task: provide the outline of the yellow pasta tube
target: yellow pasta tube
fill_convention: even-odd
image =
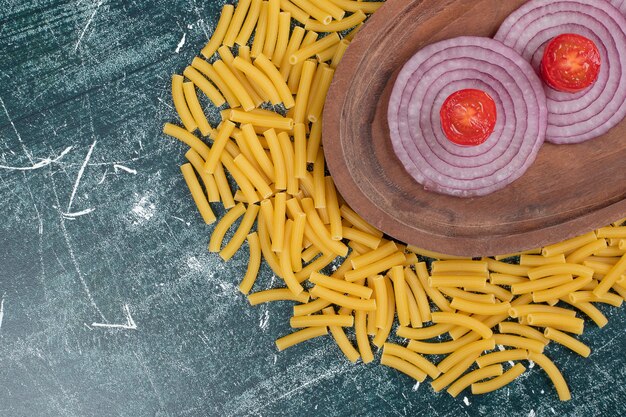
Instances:
[[[330,302],[322,299],[317,299],[307,303],[295,305],[293,308],[293,316],[305,316],[316,313],[316,312],[321,311],[327,307],[331,304]]]
[[[401,326],[397,328],[396,334],[400,337],[417,340],[424,340],[433,338],[442,335],[447,332],[455,326],[448,324],[438,324],[436,325],[416,329],[408,327]]]
[[[321,116],[327,94],[334,75],[334,69],[327,67],[322,67],[320,80],[318,86],[311,98],[308,109],[308,120],[311,122],[316,122]]]
[[[373,361],[374,357],[372,352],[370,343],[367,332],[366,323],[366,311],[362,310],[356,310],[355,313],[354,322],[357,344],[363,363],[369,363]]]
[[[454,341],[440,342],[424,342],[413,339],[409,341],[408,348],[419,353],[428,354],[443,354],[453,352],[465,345],[471,343],[480,339],[480,335],[476,333],[470,333]]]
[[[274,273],[278,276],[282,278],[282,271],[280,265],[279,260],[275,253],[271,249],[270,234],[269,230],[270,230],[269,226],[268,226],[264,215],[261,215],[258,220],[258,231],[261,248],[262,253],[268,264]]]
[[[218,130],[217,135],[209,154],[205,164],[205,171],[211,174],[214,174],[217,165],[220,160],[228,141],[230,140],[230,136],[235,128],[235,125],[231,122],[227,120],[221,124]]]
[[[316,54],[316,58],[318,62],[322,63],[328,61],[330,61],[334,55],[340,44],[341,43],[337,43],[329,48]]]
[[[593,277],[593,271],[592,269],[579,264],[564,263],[566,264],[559,264],[543,265],[532,269],[528,271],[528,277],[533,280],[549,276],[565,274],[571,274],[576,276],[589,277]]]
[[[489,258],[482,258],[482,260],[487,262],[489,270],[495,272],[511,275],[522,276],[526,276],[531,268],[528,266],[519,265],[515,265],[503,262],[497,261],[493,259]]]
[[[239,0],[233,16],[230,23],[229,27],[222,43],[223,44],[229,47],[233,47],[236,39],[240,32],[244,23],[244,20],[250,8],[251,0]],[[260,10],[260,4],[259,7]]]
[[[387,298],[387,306],[386,321],[383,328],[379,328],[377,333],[372,342],[376,346],[379,348],[383,347],[391,331],[393,324],[395,313],[395,301],[393,288],[390,280],[387,276],[383,276],[383,280],[386,288]]]
[[[537,340],[521,336],[512,335],[506,334],[494,334],[493,338],[498,346],[499,345],[509,346],[522,349],[533,352],[543,352],[545,345],[544,343]]]
[[[494,256],[495,260],[499,261],[505,259],[519,256],[528,254],[529,255],[540,255],[541,253],[541,248],[537,248],[529,250],[515,253],[513,253],[498,255]]]
[[[190,66],[184,70],[183,74],[189,79],[212,101],[215,106],[219,107],[223,105],[226,101],[222,93],[197,70]]]
[[[416,366],[409,362],[385,352],[384,351],[380,361],[381,365],[387,366],[391,368],[395,369],[411,377],[419,382],[423,382],[426,378],[427,374],[422,370]]]
[[[301,254],[302,250],[302,244],[304,236],[304,231],[306,224],[306,215],[303,213],[299,213],[295,215],[290,244],[291,267],[294,272],[298,272],[302,270]]]
[[[241,30],[239,32],[233,42],[241,46],[246,45],[250,38],[254,29],[257,25],[260,13],[262,1],[260,0],[252,0],[247,13],[245,20],[241,26]]]
[[[338,6],[345,11],[350,12],[362,11],[365,13],[369,14],[373,13],[385,3],[381,1],[377,2],[366,2],[359,0],[329,0]]]
[[[404,272],[406,281],[411,289],[411,291],[416,300],[417,305],[420,312],[420,316],[424,322],[431,321],[431,314],[430,307],[426,293],[420,282],[418,278],[413,271],[409,268],[405,266]],[[446,302],[447,305],[447,299]]]
[[[313,201],[309,198],[303,198],[301,203],[306,214],[308,223],[313,230],[313,233],[317,235],[323,243],[325,245],[334,253],[340,256],[346,256],[348,251],[348,247],[339,241],[332,240],[329,232],[324,225],[314,207]],[[349,281],[354,281],[347,278],[345,279]],[[362,278],[368,277],[366,276],[360,277]]]
[[[259,14],[259,18],[257,23],[255,35],[250,54],[251,57],[255,58],[263,52],[266,35],[268,27],[269,5],[268,1],[263,1],[261,5],[261,9]]]
[[[434,261],[432,264],[432,272],[456,272],[460,271],[465,272],[469,272],[484,273],[488,272],[488,266],[487,262],[483,261],[463,260],[442,260],[438,261]]]
[[[221,161],[229,172],[245,196],[248,204],[252,204],[258,202],[259,198],[257,193],[254,187],[235,163],[231,155],[227,153],[223,153],[221,156]]]
[[[312,30],[320,32],[338,32],[346,30],[356,26],[363,22],[367,16],[360,9],[351,15],[341,20],[334,21],[327,25],[322,24],[314,20],[309,19],[305,25],[305,30]]]
[[[304,290],[299,281],[296,277],[291,266],[291,257],[290,253],[291,235],[293,225],[293,221],[289,219],[285,222],[284,231],[283,247],[279,255],[279,262],[281,270],[283,274],[283,279],[289,288],[294,294],[298,294],[304,291]],[[275,226],[276,224],[276,218],[275,221]]]
[[[396,310],[398,315],[398,319],[401,326],[408,326],[410,323],[410,319],[408,301],[407,287],[402,266],[395,266],[392,267],[390,276],[393,283],[394,293],[396,304]]]
[[[186,129],[190,132],[195,131],[198,127],[197,123],[191,112],[187,102],[185,99],[183,77],[177,74],[172,76],[172,97],[175,109]]]
[[[330,326],[349,327],[354,326],[354,317],[350,315],[311,315],[307,316],[299,316],[291,317],[290,321],[290,325],[292,328],[296,328],[320,326],[326,327]]]
[[[499,364],[504,362],[520,360],[527,360],[529,352],[524,349],[510,349],[501,351],[493,352],[479,357],[476,362],[480,368],[484,368],[490,366],[494,364]]]
[[[252,288],[257,278],[261,260],[261,254],[260,241],[257,232],[253,232],[247,236],[248,245],[250,251],[250,255],[246,272],[244,277],[239,286],[239,290],[244,294],[248,294]]]
[[[302,64],[302,70],[295,100],[293,120],[296,124],[305,122],[306,118],[306,113],[313,80],[317,66],[314,61],[308,60]]]
[[[223,205],[225,209],[229,209],[235,206],[235,203],[230,186],[226,177],[222,163],[218,162],[215,171],[214,176],[216,183]]]
[[[366,299],[370,299],[373,293],[372,289],[365,286],[352,283],[326,276],[317,272],[313,272],[308,280],[312,283],[326,288],[331,289],[344,294],[349,294]]]
[[[307,46],[301,48],[289,57],[289,64],[294,65],[316,55],[318,53],[340,42],[339,35],[334,32]]]
[[[227,212],[218,223],[213,232],[210,239],[209,246],[209,252],[219,252],[221,248],[222,241],[227,231],[234,223],[234,222],[246,212],[245,206],[241,203],[239,203]]]
[[[596,234],[598,238],[626,238],[626,226],[620,226],[618,227],[604,227],[597,230]]]
[[[594,241],[597,239],[595,232],[589,232],[589,233],[551,245],[546,246],[542,250],[542,255],[547,256],[552,256],[558,254],[565,254]]]
[[[202,49],[201,54],[208,59],[214,54],[222,43],[230,25],[234,12],[234,5],[225,5],[222,9],[221,14],[216,27],[209,41],[206,46]]]
[[[428,282],[430,286],[435,288],[444,287],[462,287],[466,288],[477,289],[484,288],[486,284],[486,278],[479,276],[464,276],[442,275],[428,277]]]
[[[585,258],[602,249],[607,248],[607,243],[605,239],[599,239],[589,243],[577,249],[566,257],[566,262],[574,264],[582,262]]]
[[[290,1],[296,5],[311,16],[326,26],[331,23],[332,19],[332,15],[314,4],[314,2],[310,0],[292,0]]]
[[[493,315],[508,313],[511,306],[509,302],[503,302],[494,304],[480,303],[475,302],[458,298],[454,298],[450,304],[452,308],[463,311],[476,314]]]
[[[316,0],[316,4],[319,8],[328,13],[336,20],[343,20],[346,11],[332,2],[328,0]]]
[[[591,349],[586,345],[578,340],[558,330],[549,327],[544,330],[545,337],[558,343],[566,347],[576,353],[584,357],[588,357],[591,353]]]
[[[489,339],[493,334],[492,330],[483,323],[469,316],[457,313],[443,312],[433,312],[431,315],[433,323],[451,324],[468,328],[478,333],[485,339]]]
[[[615,307],[621,307],[624,300],[622,297],[617,294],[612,293],[608,292],[604,295],[600,297],[595,296],[592,291],[578,291],[568,294],[569,301],[575,304],[582,302],[598,302],[607,304],[611,305]]]
[[[464,358],[448,371],[439,376],[439,377],[431,382],[431,386],[435,392],[439,392],[459,378],[473,363],[480,354],[481,353],[474,353]]]
[[[517,323],[513,322],[500,322],[498,327],[499,332],[505,334],[512,334],[521,336],[539,341],[545,345],[549,343],[549,341],[542,333],[535,329],[531,327]]]
[[[183,85],[184,96],[192,116],[200,130],[201,134],[204,136],[208,136],[213,130],[210,125],[203,111],[197,96],[194,84],[191,82],[184,82]]]
[[[237,166],[259,192],[262,198],[269,198],[273,193],[269,185],[265,182],[260,174],[245,157],[243,154],[239,154],[234,160],[234,161]]]
[[[413,365],[424,372],[433,379],[438,377],[442,372],[433,364],[428,360],[422,356],[402,346],[391,343],[385,343],[383,353],[392,356],[397,357]]]
[[[520,265],[533,266],[538,266],[547,264],[564,263],[566,262],[564,254],[559,254],[549,257],[544,256],[540,255],[522,254],[520,257]]]
[[[201,186],[195,174],[193,167],[190,163],[188,163],[181,166],[181,171],[196,205],[202,217],[206,224],[211,224],[215,222],[216,218],[205,196]]]
[[[281,75],[285,81],[288,81],[292,70],[294,67],[289,62],[289,56],[299,49],[303,41],[306,32],[301,26],[296,26],[293,31],[283,55],[282,61],[279,66]],[[291,85],[289,85],[290,90],[293,93],[297,93],[291,87]]]
[[[494,285],[503,285],[512,286],[519,283],[528,282],[528,278],[512,275],[496,273],[490,273],[490,283]]]
[[[517,295],[519,294],[530,293],[534,291],[543,290],[551,288],[571,282],[573,278],[571,274],[563,274],[559,275],[556,275],[531,281],[527,280],[523,282],[517,283],[513,283],[511,286],[511,292]]]
[[[292,195],[296,195],[299,191],[299,183],[298,179],[294,176],[294,154],[293,145],[290,138],[288,134],[284,132],[278,133],[278,138],[284,160],[286,171],[287,186],[286,189],[287,194]]]
[[[460,260],[463,259],[467,260],[468,258],[458,256],[448,255],[420,248],[413,245],[408,245],[406,249],[424,257],[435,259],[447,259],[451,260],[458,259]]]
[[[540,366],[545,371],[552,381],[557,391],[559,397],[561,401],[567,401],[571,399],[571,395],[567,383],[558,369],[548,357],[540,353],[530,352],[529,355],[529,359]]]
[[[300,343],[304,341],[328,334],[328,330],[326,327],[322,327],[316,326],[317,327],[312,327],[301,330],[282,337],[276,340],[276,345],[279,351],[282,351],[290,347]]]
[[[324,268],[334,260],[336,256],[333,254],[328,255],[324,254],[316,259],[314,261],[307,265],[300,271],[295,274],[299,282],[305,281],[310,275],[314,271],[318,271]]]
[[[355,269],[360,268],[372,263],[380,260],[388,256],[393,254],[399,250],[397,246],[394,241],[390,241],[381,246],[374,250],[370,251],[358,256],[351,260],[352,267]]]
[[[277,193],[274,200],[273,224],[271,236],[272,238],[272,251],[276,252],[280,252],[283,250],[285,229],[286,203],[286,193]]]
[[[560,314],[573,317],[576,315],[575,311],[559,307],[540,304],[525,304],[527,305],[513,306],[509,309],[509,315],[514,318],[525,316],[532,313],[547,313]]]
[[[478,381],[493,377],[495,377],[503,375],[503,370],[502,365],[496,364],[472,371],[463,376],[453,383],[447,390],[452,397],[456,397],[465,389]]]
[[[482,354],[486,350],[491,350],[495,348],[495,341],[492,339],[483,339],[467,344],[457,350],[453,353],[449,355],[438,364],[437,367],[441,372],[447,372],[463,359],[468,356],[477,354]]]
[[[496,299],[495,295],[491,294],[479,294],[462,290],[458,288],[450,287],[439,287],[438,290],[447,296],[452,298],[456,297],[472,301],[483,303],[496,304]]]
[[[587,284],[593,280],[591,276],[581,276],[568,283],[555,287],[545,290],[536,291],[532,293],[533,300],[535,303],[544,302],[554,299],[560,298],[572,292],[579,290]]]
[[[438,290],[438,289],[430,286],[428,280],[428,272],[426,268],[426,264],[423,262],[415,264],[416,273],[422,287],[428,296],[437,306],[441,311],[453,311],[453,309],[448,301]],[[430,313],[428,316],[430,317]]]
[[[525,372],[526,368],[521,364],[517,363],[510,369],[503,374],[492,379],[488,381],[484,382],[475,383],[471,384],[471,388],[472,394],[482,394],[494,391],[510,383]]]
[[[355,228],[343,226],[342,231],[342,237],[349,240],[360,244],[370,249],[375,249],[379,246],[382,239],[380,237],[374,236],[362,231]]]
[[[233,60],[233,66],[246,75],[250,80],[261,88],[272,104],[276,105],[281,103],[283,99],[270,78],[262,71],[254,65],[239,56]],[[284,130],[290,130],[293,126],[289,126]],[[259,57],[264,56],[263,54],[259,54]]]
[[[286,11],[284,12],[289,12],[294,19],[303,24],[305,24],[310,16],[310,14],[304,11],[300,8],[292,3],[288,0],[280,0],[280,4],[281,10]]]
[[[203,59],[197,57],[192,60],[192,67],[194,68],[207,77],[214,83],[225,98],[231,108],[239,107],[241,104],[237,97],[233,92],[229,84],[220,76],[212,65]]]
[[[213,65],[214,69],[217,73],[231,89],[234,95],[238,100],[245,111],[252,111],[256,106],[254,101],[248,92],[248,91],[235,75],[222,60],[217,60]]]
[[[231,239],[228,243],[219,253],[221,258],[226,261],[232,258],[232,257],[241,246],[255,221],[259,211],[259,206],[251,203],[248,207],[242,221]]]
[[[326,208],[326,198],[324,174],[325,174],[325,164],[324,155],[320,153],[317,158],[314,164],[313,176],[314,190],[314,198],[315,208],[320,209]]]
[[[297,50],[295,50],[287,57],[287,61],[291,69],[289,73],[288,81],[288,85],[290,89],[293,93],[297,92],[301,77],[303,68],[303,62],[300,62],[293,66],[289,61],[290,58]],[[316,41],[318,37],[317,33],[309,30],[306,34],[299,47],[298,50],[311,45]]]
[[[248,300],[251,305],[258,305],[258,304],[276,301],[296,301],[302,303],[306,303],[309,299],[309,294],[305,292],[295,295],[292,291],[287,288],[280,288],[276,289],[271,289],[253,293],[248,295]]]
[[[272,59],[276,46],[279,26],[280,4],[280,0],[269,0],[268,4],[267,27],[265,36],[265,40],[262,54],[271,59]]]
[[[205,162],[199,154],[193,149],[189,149],[185,154],[185,156],[195,169],[202,180],[205,186],[208,196],[208,202],[220,202],[220,197],[219,192],[214,178],[212,175],[205,172],[204,167]]]
[[[346,281],[352,282],[369,276],[378,274],[395,266],[403,264],[406,258],[404,254],[400,252],[396,252],[396,253],[364,267],[347,272],[345,276]]]
[[[242,124],[241,129],[242,135],[251,152],[265,175],[273,181],[275,180],[275,175],[274,166],[265,152],[251,124]]]
[[[170,123],[166,123],[163,128],[163,133],[167,135],[175,138],[186,144],[198,153],[204,160],[209,156],[210,150],[208,146],[198,138],[194,135],[186,130],[178,126],[174,125]]]
[[[325,182],[326,206],[330,223],[330,227],[331,239],[339,241],[343,239],[343,229],[341,219],[341,214],[339,208],[338,198],[334,182],[330,176],[326,176],[324,180]],[[301,154],[304,158],[305,153]]]
[[[358,311],[376,311],[376,303],[374,299],[361,299],[344,295],[340,292],[322,286],[317,283],[310,291],[311,295],[331,302],[337,305]]]
[[[349,340],[345,334],[341,326],[330,326],[329,328],[334,339],[339,347],[346,357],[350,362],[355,363],[360,356],[359,352],[354,348]],[[328,307],[323,309],[323,314],[331,316],[335,316],[334,307]]]
[[[593,290],[593,294],[598,297],[604,296],[615,284],[622,275],[626,273],[626,253],[620,259],[613,267],[605,276],[600,282],[597,287]]]
[[[342,39],[336,48],[333,55],[331,59],[330,68],[335,69],[336,69],[343,57],[350,43],[351,42],[345,39]]]
[[[581,335],[584,328],[584,322],[582,319],[575,317],[570,317],[558,314],[550,313],[532,313],[527,315],[528,324],[533,326],[542,327],[550,327]]]
[[[387,309],[388,311],[386,288],[383,277],[379,275],[377,275],[372,278],[374,286],[375,294],[375,298],[377,307],[376,312],[376,327],[379,329],[383,328],[387,319]]]
[[[272,61],[275,67],[280,68],[282,64],[288,46],[291,23],[291,14],[288,12],[280,12],[278,22],[278,28],[277,39],[275,48],[274,53],[272,57]],[[281,73],[282,79],[286,82],[285,76]]]
[[[282,102],[287,109],[294,107],[295,103],[292,94],[280,73],[271,61],[264,54],[260,54],[256,59],[254,65],[262,71],[272,83],[273,87],[280,97],[280,102]],[[294,127],[292,126],[288,130]]]

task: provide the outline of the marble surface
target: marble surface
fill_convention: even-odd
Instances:
[[[170,74],[182,70],[211,34],[224,1],[176,0],[0,0],[0,416],[205,416],[286,415],[457,416],[488,415],[527,416],[618,416],[626,414],[626,343],[624,310],[601,307],[611,321],[602,331],[590,322],[582,340],[592,346],[592,356],[586,360],[553,345],[547,349],[571,384],[574,400],[561,404],[543,371],[535,367],[503,391],[478,397],[463,392],[456,400],[376,363],[352,365],[345,360],[330,338],[321,338],[278,354],[273,340],[289,332],[290,302],[251,307],[236,287],[246,268],[247,245],[227,264],[205,250],[212,227],[203,225],[179,173],[185,147],[161,134],[162,123],[175,120],[170,97]],[[278,284],[264,264],[256,290]]]

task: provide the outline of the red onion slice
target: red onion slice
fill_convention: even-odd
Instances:
[[[626,117],[626,19],[615,6],[626,8],[626,2],[622,0],[614,1],[614,6],[605,0],[561,0],[553,2],[531,0],[509,16],[502,25],[495,38],[516,50],[525,58],[530,61],[538,74],[545,45],[554,37],[563,33],[575,33],[593,40],[599,48],[602,61],[602,67],[597,81],[585,91],[573,94],[555,91],[544,83],[549,116],[546,140],[558,144],[569,144],[578,143],[595,138],[607,132]]]
[[[547,122],[547,111],[542,84],[528,62],[511,49],[489,38],[461,37],[429,45],[421,50],[407,62],[399,74],[389,102],[388,119],[392,143],[395,153],[409,174],[427,189],[454,196],[467,197],[486,195],[504,187],[522,175],[534,160],[544,139]],[[466,88],[476,88],[485,91],[495,100],[498,114],[495,130],[486,142],[474,147],[464,147],[450,142],[442,131],[439,110],[450,93]]]

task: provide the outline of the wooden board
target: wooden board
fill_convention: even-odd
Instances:
[[[345,200],[368,221],[391,236],[423,248],[456,255],[476,256],[515,252],[559,241],[607,224],[626,215],[626,121],[604,136],[582,144],[559,146],[544,144],[536,161],[523,177],[504,189],[485,197],[462,199],[425,191],[404,169],[392,150],[386,116],[389,96],[398,72],[406,61],[420,49],[430,43],[462,35],[493,36],[504,19],[524,2],[523,0],[421,1],[389,0],[371,19],[353,42],[338,69],[327,100],[324,117],[324,148],[329,168]]]

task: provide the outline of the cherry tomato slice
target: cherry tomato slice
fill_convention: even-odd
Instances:
[[[544,81],[553,89],[565,92],[579,92],[589,87],[597,80],[601,65],[601,57],[598,48],[592,40],[577,34],[563,34],[553,38],[546,47],[541,64],[541,70]]]
[[[446,99],[441,108],[440,113],[442,128],[447,138],[452,142],[458,145],[467,146],[476,146],[485,142],[493,132],[496,124],[497,116],[497,109],[494,101],[488,94],[481,90],[473,89],[463,89],[452,94]]]

